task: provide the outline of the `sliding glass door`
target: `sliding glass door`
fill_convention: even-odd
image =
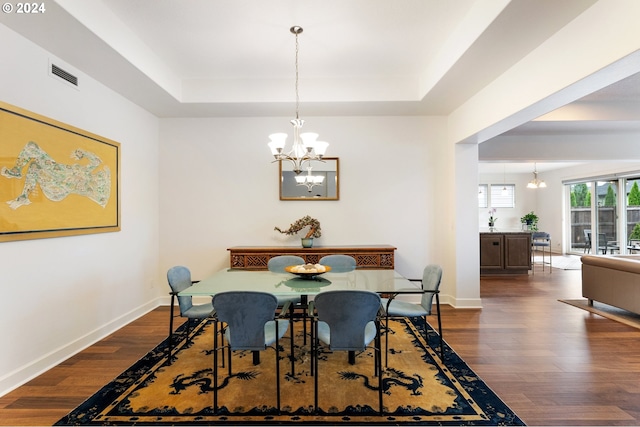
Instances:
[[[592,214],[591,207],[591,188],[592,186],[590,182],[581,182],[568,185],[570,197],[570,239],[569,252],[577,252],[588,253],[591,249],[591,232],[592,228],[591,223]]]
[[[640,178],[628,178],[626,182],[627,203],[625,212],[626,216],[626,224],[625,228],[628,238],[628,252],[633,253],[640,252]]]
[[[618,224],[617,206],[618,194],[617,196],[618,180],[611,180],[607,181],[597,181],[596,185],[597,209],[597,240],[592,237],[592,252],[600,254],[619,252],[619,248],[617,236]]]
[[[579,182],[565,183],[569,197],[569,225],[568,236],[570,243],[567,247],[569,253],[580,254],[588,253],[599,254],[640,253],[640,173],[621,177],[601,178]]]

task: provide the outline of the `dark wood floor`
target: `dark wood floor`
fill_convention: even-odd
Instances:
[[[493,390],[529,425],[640,425],[640,331],[556,301],[560,298],[580,298],[580,272],[554,269],[552,274],[540,272],[526,277],[483,278],[481,282],[483,310],[456,310],[448,306],[443,309],[443,323],[445,339]],[[160,307],[16,390],[0,398],[0,425],[51,425],[112,379],[165,338],[168,321],[168,307]]]

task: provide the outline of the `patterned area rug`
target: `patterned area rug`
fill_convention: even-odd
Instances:
[[[166,340],[117,378],[59,421],[55,425],[215,425],[219,424],[250,425],[280,424],[345,425],[525,425],[518,416],[445,344],[445,363],[439,359],[439,337],[427,324],[429,345],[423,340],[424,321],[390,320],[389,333],[389,363],[383,374],[383,385],[385,414],[378,416],[377,377],[373,377],[374,351],[366,351],[357,355],[355,364],[349,364],[347,353],[322,350],[319,363],[319,412],[313,413],[314,382],[309,370],[310,357],[309,340],[305,344],[301,321],[295,321],[295,375],[291,375],[289,334],[280,341],[282,413],[275,411],[275,351],[268,349],[260,353],[260,363],[254,366],[252,352],[235,352],[232,361],[233,374],[228,377],[228,368],[219,368],[218,414],[213,413],[212,366],[213,324],[203,321],[193,331],[191,339],[187,340],[184,325],[174,339],[179,341],[171,363],[167,365]]]

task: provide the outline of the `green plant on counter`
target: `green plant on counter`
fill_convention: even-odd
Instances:
[[[532,211],[523,216],[522,218],[521,216],[521,223],[525,223],[529,226],[531,230],[535,231],[539,230],[537,225],[539,220],[538,216]]]

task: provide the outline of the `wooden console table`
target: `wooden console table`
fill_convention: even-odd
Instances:
[[[326,247],[320,246],[309,248],[282,246],[265,247],[259,246],[242,246],[232,247],[227,249],[230,253],[230,267],[235,268],[253,270],[267,270],[268,259],[280,255],[294,255],[302,257],[306,263],[318,263],[320,259],[326,255],[341,254],[349,255],[355,258],[357,267],[365,269],[394,269],[394,252],[396,248],[390,245],[367,246],[336,246]]]

